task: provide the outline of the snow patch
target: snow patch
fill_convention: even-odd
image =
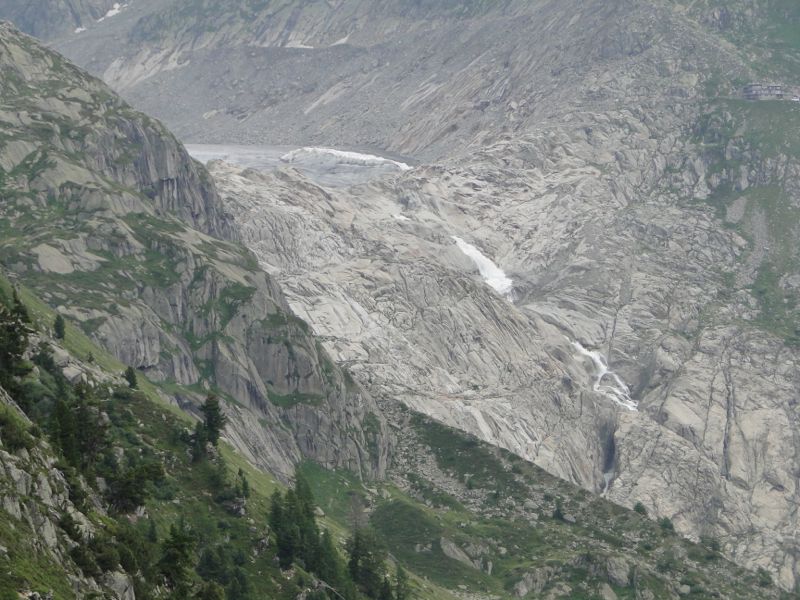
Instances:
[[[467,256],[472,259],[487,284],[500,294],[506,297],[509,301],[513,301],[513,280],[508,277],[493,261],[484,255],[473,245],[468,243],[461,238],[456,236],[452,236],[460,250]]]
[[[333,42],[332,46],[337,46],[347,44],[349,40],[350,35],[349,34],[334,43]]]
[[[401,171],[410,171],[412,167],[404,163],[377,156],[333,149],[312,147],[305,147],[290,152],[281,157],[282,161],[288,163],[301,162],[308,159],[328,159],[340,164],[347,164],[371,167],[378,166],[390,166]]]
[[[74,30],[75,35],[76,34],[79,34],[85,32],[87,28],[83,27],[79,27]]]
[[[409,221],[411,220],[407,217],[403,215],[399,214],[396,214],[392,216],[399,221]]]
[[[594,391],[607,397],[620,406],[630,411],[637,411],[638,404],[632,400],[630,396],[630,390],[623,380],[619,376],[609,369],[606,358],[598,352],[588,350],[578,342],[573,342],[573,346],[578,350],[579,354],[590,359],[593,365],[595,381],[593,388]]]
[[[124,9],[128,7],[128,3],[122,4],[118,3],[114,3],[111,9],[104,16],[97,20],[98,23],[115,16],[121,13]]]
[[[298,42],[290,42],[285,45],[285,48],[292,49],[315,49],[315,47]]]

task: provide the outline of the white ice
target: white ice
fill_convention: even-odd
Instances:
[[[117,15],[125,8],[129,5],[127,4],[114,3],[112,7],[106,14],[106,15],[97,20],[100,22]]]
[[[620,406],[630,411],[637,411],[637,403],[632,400],[630,396],[630,390],[623,380],[616,374],[608,368],[607,362],[604,356],[598,352],[588,350],[578,342],[573,342],[573,345],[582,356],[588,357],[592,361],[594,368],[595,383],[593,387],[594,391],[599,393],[607,397]]]
[[[468,243],[458,236],[452,236],[461,251],[467,256],[472,259],[487,284],[510,301],[513,301],[513,281],[490,259],[484,255],[474,246]]]
[[[84,27],[79,27],[74,30],[75,35],[76,34],[79,34],[86,31],[86,28]]]
[[[392,166],[402,171],[406,171],[412,168],[408,164],[377,156],[333,149],[326,148],[304,147],[288,153],[281,157],[282,161],[289,163],[300,161],[309,158],[327,158],[332,159],[339,163],[344,164],[367,166]]]

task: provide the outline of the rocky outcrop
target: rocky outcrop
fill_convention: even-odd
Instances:
[[[32,424],[4,390],[0,387],[0,410],[3,416],[3,425],[0,429],[0,517],[5,532],[14,531],[13,538],[3,538],[4,544],[15,543],[11,549],[3,545],[0,559],[6,558],[9,551],[16,554],[24,551],[32,565],[51,567],[57,565],[58,571],[71,587],[85,594],[104,592],[116,600],[134,600],[133,583],[129,576],[120,572],[110,573],[102,580],[86,577],[70,558],[70,552],[76,543],[67,536],[60,525],[66,515],[79,524],[87,540],[94,535],[95,527],[87,516],[75,507],[70,498],[69,485],[51,448],[46,442],[32,438],[25,447],[16,448],[3,439],[3,433],[9,422],[19,423],[18,427],[30,429]],[[43,598],[49,595],[32,592],[30,598]]]
[[[300,459],[312,458],[329,467],[345,467],[367,476],[380,476],[386,468],[390,445],[381,414],[369,396],[331,361],[300,319],[294,318],[275,280],[261,271],[252,255],[232,241],[235,237],[207,173],[162,126],[129,108],[100,83],[5,24],[0,29],[0,68],[3,72],[0,154],[0,182],[9,200],[2,207],[2,222],[11,226],[2,241],[4,263],[21,279],[125,363],[142,370],[189,409],[210,389],[228,399],[231,418],[230,438],[256,463],[287,479]],[[24,230],[23,221],[34,216],[36,225]]]
[[[210,168],[246,242],[287,290],[288,302],[314,327],[335,359],[344,364],[385,404],[396,400],[528,458],[552,472],[628,506],[640,500],[656,516],[669,516],[683,534],[719,536],[728,555],[748,565],[772,569],[789,588],[795,579],[794,559],[783,543],[795,529],[796,414],[793,393],[798,381],[798,356],[789,336],[764,327],[762,301],[736,279],[757,275],[770,248],[786,248],[788,238],[763,228],[764,243],[751,245],[740,232],[724,225],[705,201],[726,187],[708,171],[707,147],[677,133],[684,119],[703,121],[702,112],[690,103],[654,109],[645,120],[626,110],[580,114],[575,123],[552,124],[538,133],[490,146],[470,158],[435,167],[421,167],[395,178],[345,190],[321,189],[290,170],[264,174],[215,163]],[[513,282],[511,299],[496,292],[453,237],[463,238],[499,266]],[[759,169],[751,181],[774,181],[768,171]]]

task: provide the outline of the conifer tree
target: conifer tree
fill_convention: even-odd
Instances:
[[[128,366],[124,374],[124,376],[128,383],[129,388],[134,389],[138,389],[138,380],[136,370],[132,366]]]
[[[65,338],[66,330],[66,326],[64,318],[60,314],[56,316],[54,323],[54,334],[57,339],[62,340]]]
[[[69,464],[76,468],[80,468],[80,455],[77,437],[78,425],[76,421],[75,415],[64,396],[60,395],[56,400],[51,418],[50,431],[52,437],[64,457]]]
[[[206,582],[194,596],[195,600],[226,600],[225,591],[217,582]]]
[[[378,600],[394,600],[393,592],[391,584],[389,578],[385,575],[378,595]]]
[[[191,439],[192,445],[191,449],[193,462],[199,462],[206,457],[207,430],[201,422],[197,422]]]
[[[222,430],[227,423],[227,418],[222,412],[219,400],[216,396],[212,394],[207,397],[202,407],[202,411],[204,418],[204,424],[206,432],[207,440],[215,446],[217,445]]]
[[[12,314],[20,320],[24,324],[28,325],[32,323],[27,307],[22,302],[19,297],[16,287],[13,291],[12,301],[13,303],[12,310]]]
[[[158,571],[164,578],[165,583],[177,594],[184,592],[188,586],[189,578],[189,570],[192,564],[192,558],[194,541],[182,521],[177,525],[171,525],[169,535],[162,544],[162,551],[161,558],[158,564]]]
[[[155,522],[152,518],[150,518],[148,528],[147,539],[150,543],[154,544],[158,542],[158,534]]]
[[[19,388],[16,379],[25,375],[30,372],[30,368],[22,358],[28,345],[29,330],[19,311],[9,309],[0,303],[0,367],[0,385],[15,397],[19,394]]]
[[[386,569],[385,564],[386,552],[372,531],[368,529],[357,530],[347,544],[350,557],[348,564],[348,570],[352,579],[359,587],[363,593],[371,598],[379,598],[383,587]]]

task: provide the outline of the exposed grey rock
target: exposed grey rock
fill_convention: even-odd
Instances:
[[[446,556],[463,564],[471,568],[475,568],[472,558],[463,551],[455,542],[443,537],[439,542],[442,551]]]
[[[32,238],[7,241],[10,251],[33,258],[34,269],[51,275],[57,257],[62,277],[76,276],[55,286],[37,278],[42,297],[61,306],[60,311],[76,323],[93,323],[87,332],[124,364],[134,366],[156,382],[172,382],[189,387],[212,382],[239,404],[225,407],[231,414],[227,437],[254,463],[288,480],[300,459],[311,458],[328,467],[344,467],[368,478],[384,474],[392,446],[381,414],[371,397],[330,359],[302,322],[293,316],[277,282],[260,270],[237,240],[207,173],[187,155],[185,149],[161,125],[129,108],[105,87],[6,24],[0,24],[0,64],[14,84],[2,87],[4,136],[13,142],[0,146],[0,162],[8,173],[33,153],[56,156],[37,176],[20,178],[17,185],[35,200],[27,209],[40,211],[51,198],[62,198],[75,218],[84,223],[75,237],[52,231],[45,248]],[[39,135],[29,127],[21,106],[82,129],[83,136]],[[59,351],[58,357],[69,380],[79,381],[88,370]],[[193,411],[204,398],[193,389],[178,395],[178,404]],[[14,219],[21,215],[13,201],[3,205],[4,216]],[[112,271],[101,265],[110,261],[121,261]],[[59,225],[44,218],[43,227]],[[19,275],[33,274],[23,265]],[[71,90],[69,96],[60,96],[62,88]]]
[[[540,595],[550,580],[553,574],[553,569],[546,567],[545,567],[526,573],[521,580],[514,585],[514,592],[517,597],[521,598],[525,598],[532,594],[534,598]]]
[[[111,573],[107,573],[104,578],[104,585],[114,593],[115,600],[136,600],[133,582],[129,576],[119,571],[116,571]]]
[[[14,22],[17,27],[29,34],[45,39],[49,39],[71,34],[75,35],[77,30],[93,24],[99,19],[103,18],[114,5],[114,0],[4,0],[2,7],[2,17]]]
[[[616,557],[609,557],[606,563],[606,568],[608,576],[609,582],[620,587],[628,587],[630,584],[630,566],[626,560]]]
[[[604,600],[617,600],[618,597],[611,587],[607,584],[603,584],[599,591],[600,597]]]

